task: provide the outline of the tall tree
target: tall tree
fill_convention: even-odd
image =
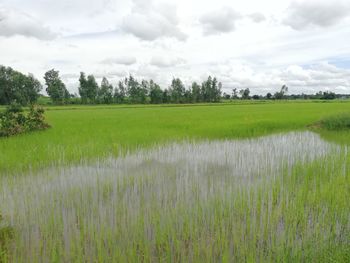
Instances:
[[[126,92],[126,86],[125,81],[120,81],[119,80],[118,85],[115,89],[114,94],[114,99],[116,103],[123,103],[125,102]]]
[[[70,96],[70,95],[65,85],[62,81],[59,76],[59,72],[53,69],[48,71],[47,71],[44,76],[45,82],[47,87],[46,90],[48,94],[54,103],[63,104],[69,100]]]
[[[178,78],[174,78],[169,89],[171,98],[171,102],[176,103],[180,103],[184,102],[185,87],[181,80]]]
[[[80,73],[79,84],[80,82],[79,90],[79,94],[81,98],[83,104],[87,103],[88,102],[87,89],[87,80],[84,72],[82,72]]]
[[[88,75],[86,84],[87,88],[87,97],[90,103],[96,103],[97,98],[99,90],[99,87],[94,76],[95,75]]]
[[[210,75],[207,80],[202,83],[201,91],[202,97],[204,102],[216,102],[220,101],[221,95],[222,84],[220,83],[218,83],[217,79],[214,77],[213,79]]]
[[[81,71],[79,81],[80,84],[79,89],[79,94],[83,103],[96,103],[98,96],[99,91],[99,87],[93,75],[89,75],[86,77],[85,73]]]
[[[192,102],[195,103],[200,102],[202,101],[201,90],[200,84],[199,86],[197,83],[198,82],[193,82],[191,87],[192,97]]]
[[[244,89],[242,89],[238,92],[240,93],[242,99],[245,100],[249,99],[250,97],[250,89],[248,88]]]
[[[280,91],[275,93],[274,96],[274,98],[279,100],[284,98],[285,95],[288,91],[288,87],[285,85],[282,86]]]
[[[163,102],[163,92],[158,84],[156,83],[152,80],[150,80],[150,94],[149,92],[150,98],[150,102],[153,104],[159,104]]]
[[[109,82],[107,79],[108,78],[103,77],[101,84],[101,87],[100,87],[98,96],[99,100],[100,103],[109,104],[113,102],[113,87]]]

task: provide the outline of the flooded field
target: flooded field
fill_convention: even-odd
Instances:
[[[197,261],[205,258],[213,261],[259,259],[263,261],[291,259],[306,259],[301,250],[317,241],[321,248],[331,241],[335,244],[345,245],[349,226],[349,211],[330,211],[325,203],[313,205],[306,193],[316,194],[319,189],[317,180],[329,180],[329,176],[345,177],[348,173],[347,149],[322,140],[317,134],[310,132],[292,132],[284,134],[272,135],[255,139],[174,143],[131,153],[117,159],[111,158],[92,164],[85,163],[72,167],[55,167],[31,175],[1,178],[0,209],[5,216],[6,222],[14,228],[15,234],[10,246],[8,256],[14,262],[94,262],[111,261],[146,262]]]

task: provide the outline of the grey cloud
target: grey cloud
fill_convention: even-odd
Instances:
[[[56,36],[49,28],[44,26],[43,23],[37,20],[31,16],[25,13],[13,10],[1,8],[0,11],[0,36],[11,37],[11,36],[20,35],[28,37],[33,37],[42,40],[53,40]]]
[[[143,40],[152,41],[164,37],[172,37],[182,41],[186,40],[187,35],[180,30],[178,26],[178,21],[176,11],[176,7],[171,5],[165,4],[161,4],[155,5],[151,2],[142,0],[133,1],[135,5],[130,14],[125,17],[121,26],[123,31]]]
[[[170,58],[162,56],[156,56],[152,57],[150,64],[154,66],[161,67],[171,67],[185,64],[186,62],[184,59],[180,58]]]
[[[322,62],[306,68],[296,65],[292,65],[283,69],[263,70],[259,70],[246,64],[234,63],[231,65],[222,66],[218,65],[213,65],[209,68],[212,73],[217,76],[222,83],[226,92],[230,92],[230,89],[235,88],[250,88],[253,94],[265,94],[268,92],[274,92],[280,89],[283,84],[286,84],[289,88],[289,93],[314,93],[320,91],[330,90],[341,93],[341,92],[350,93],[350,70],[339,68],[326,62]]]
[[[302,30],[311,26],[324,27],[335,25],[346,17],[350,15],[350,2],[347,0],[339,0],[331,1],[321,0],[315,1],[317,0],[299,1],[293,1],[287,10],[287,15],[283,22],[285,24],[291,27],[296,30]]]
[[[253,13],[247,16],[251,19],[252,19],[253,22],[258,23],[265,21],[266,19],[265,15],[261,14],[263,13],[255,12],[257,13]]]
[[[114,65],[112,64],[127,65],[132,65],[136,63],[137,61],[135,57],[131,56],[118,56],[120,57],[109,58],[102,61],[100,62],[103,64],[107,64]]]
[[[209,35],[212,34],[224,33],[231,32],[235,30],[235,25],[236,21],[241,19],[242,15],[231,8],[229,7],[224,7],[222,8],[217,10],[203,15],[199,20],[200,22],[204,27],[204,33]]]

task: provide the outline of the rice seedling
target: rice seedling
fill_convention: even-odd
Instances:
[[[189,141],[173,143],[149,149],[140,149],[118,158],[110,157],[93,163],[85,162],[69,167],[52,167],[38,173],[19,176],[3,176],[0,180],[0,208],[15,231],[6,256],[11,262],[215,262],[249,261],[253,262],[344,261],[349,259],[350,213],[347,203],[350,197],[348,189],[350,159],[346,148],[325,142],[316,134],[309,132],[292,132],[253,139],[209,141]]]
[[[328,117],[320,121],[319,124],[321,127],[330,130],[346,130],[350,129],[350,113],[342,113],[342,114],[331,116]]]
[[[327,103],[291,101],[289,102],[252,103],[226,104],[141,106],[72,106],[48,107],[45,113],[47,121],[53,128],[42,132],[36,132],[5,139],[0,137],[0,176],[43,169],[51,165],[73,165],[78,163],[82,160],[94,161],[99,158],[105,158],[111,155],[118,157],[121,152],[142,147],[151,147],[157,144],[190,139],[204,140],[248,138],[282,132],[297,130],[304,130],[306,126],[330,115],[336,115],[345,111],[350,111],[350,103],[346,101],[336,101]]]

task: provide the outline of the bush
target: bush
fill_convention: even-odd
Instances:
[[[50,126],[45,122],[44,111],[45,110],[41,107],[31,105],[29,113],[28,112],[27,117],[23,112],[23,110],[19,104],[14,103],[7,107],[4,113],[0,113],[0,137],[6,137],[27,132],[38,130],[44,130]]]
[[[330,130],[341,130],[350,129],[350,113],[345,113],[338,115],[329,117],[322,120],[319,123],[321,127]]]

